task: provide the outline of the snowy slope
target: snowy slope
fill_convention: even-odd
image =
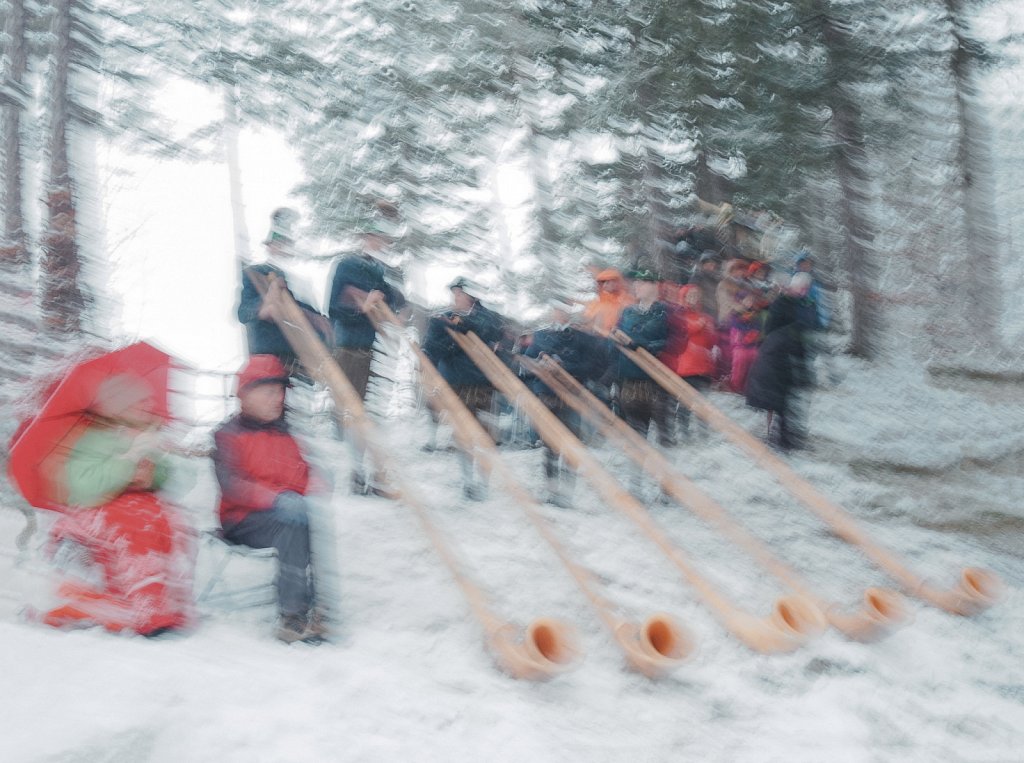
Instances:
[[[522,626],[540,616],[556,616],[577,625],[586,657],[578,669],[544,684],[513,681],[496,670],[464,601],[407,508],[385,500],[349,497],[342,478],[332,500],[340,584],[340,636],[334,645],[285,647],[271,640],[272,608],[230,612],[209,607],[196,633],[152,640],[87,631],[63,633],[20,622],[19,608],[46,600],[45,568],[34,554],[19,562],[13,540],[23,523],[16,511],[0,512],[0,671],[6,688],[0,708],[0,759],[7,761],[472,761],[735,761],[1020,760],[1024,746],[1024,563],[1024,486],[1019,470],[991,466],[1024,450],[1021,406],[1009,395],[986,400],[935,385],[905,369],[866,368],[844,360],[847,377],[839,387],[814,393],[814,451],[791,458],[792,465],[863,520],[867,528],[940,586],[968,564],[994,569],[1009,584],[1005,601],[979,618],[960,619],[911,600],[912,623],[883,641],[858,645],[831,631],[791,655],[757,656],[727,635],[650,541],[580,486],[575,510],[542,509],[559,537],[601,579],[607,595],[635,620],[663,610],[681,619],[698,642],[697,654],[670,677],[654,682],[629,672],[606,632],[555,557],[497,484],[483,504],[462,503],[454,454],[419,452],[426,433],[424,418],[389,422],[388,434],[398,458],[431,507],[432,514],[497,612]],[[852,608],[866,586],[890,583],[859,554],[839,541],[735,450],[715,437],[671,451],[676,464],[817,584],[824,594]],[[650,511],[666,532],[746,609],[763,616],[780,590],[757,567],[677,506],[652,503]],[[185,500],[199,526],[211,525],[215,493],[210,465],[197,461]],[[347,449],[324,436],[309,444],[319,466],[346,474]],[[508,450],[509,463],[528,481],[540,473],[540,450]],[[717,394],[713,399],[756,434],[764,423],[735,398]],[[270,574],[264,563],[243,561],[230,567],[232,584]],[[197,578],[204,583],[216,550],[201,548]],[[622,459],[603,447],[599,456],[618,470]],[[950,490],[974,503],[941,503]]]

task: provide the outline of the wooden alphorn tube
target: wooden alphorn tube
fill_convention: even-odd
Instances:
[[[693,652],[693,637],[672,616],[662,613],[656,614],[640,625],[621,617],[615,606],[600,593],[600,586],[590,571],[575,562],[538,510],[535,500],[501,458],[496,446],[476,417],[468,410],[422,351],[417,342],[406,336],[404,340],[417,356],[422,384],[429,404],[439,412],[445,412],[449,416],[456,439],[463,450],[478,459],[486,471],[501,480],[508,494],[523,511],[563,564],[624,653],[628,666],[651,678],[660,677],[674,669]],[[371,315],[376,325],[381,326],[383,318],[393,325],[399,323],[387,305],[379,304],[376,309],[380,316]]]
[[[811,602],[796,596],[785,597],[776,602],[771,617],[760,618],[741,611],[719,592],[714,586],[665,535],[649,516],[643,506],[617,483],[569,430],[525,386],[472,332],[465,334],[449,331],[453,338],[495,386],[511,400],[518,402],[542,438],[599,491],[607,501],[635,523],[662,551],[676,567],[705,604],[726,629],[750,648],[763,653],[776,653],[794,650],[822,629],[824,620]]]
[[[433,546],[458,584],[485,634],[485,640],[500,667],[514,678],[537,680],[546,679],[565,671],[576,662],[577,650],[569,628],[557,620],[542,618],[523,629],[495,615],[482,591],[467,575],[447,542],[431,520],[423,503],[402,477],[399,469],[391,468],[389,473],[397,498],[412,509]],[[388,453],[377,438],[374,424],[366,414],[361,400],[355,389],[314,332],[306,317],[286,289],[278,288],[275,297],[278,307],[274,319],[308,373],[330,390],[338,415],[347,430],[355,433],[360,443],[382,467],[389,463]],[[267,277],[247,270],[246,274],[260,293],[266,297],[268,289],[273,288],[273,276]]]
[[[879,638],[900,625],[907,617],[902,597],[891,591],[874,588],[865,591],[863,610],[850,614],[841,612],[838,604],[827,601],[813,591],[803,578],[774,554],[771,549],[730,516],[724,508],[672,466],[664,455],[650,444],[564,369],[551,359],[534,360],[521,357],[524,368],[536,375],[567,404],[595,425],[602,434],[619,444],[631,459],[658,481],[664,491],[717,529],[731,541],[738,545],[795,594],[813,603],[831,625],[849,637],[861,641]]]
[[[992,606],[1002,595],[1003,585],[999,577],[990,571],[974,567],[962,569],[959,581],[952,588],[940,589],[915,573],[896,555],[869,537],[849,513],[824,495],[761,442],[730,419],[699,393],[643,348],[633,351],[619,344],[618,348],[661,386],[770,473],[795,497],[825,522],[837,535],[858,548],[879,567],[899,583],[904,591],[953,614],[967,616],[976,614]],[[888,602],[878,599],[884,609]]]

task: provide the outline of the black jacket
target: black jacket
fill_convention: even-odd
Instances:
[[[462,333],[473,332],[487,345],[492,348],[502,337],[503,322],[500,316],[477,302],[469,313],[464,315],[449,311],[430,319],[422,346],[423,351],[448,383],[454,387],[461,386],[490,385],[489,381],[447,332],[448,327]]]

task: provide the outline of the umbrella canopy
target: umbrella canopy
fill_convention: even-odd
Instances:
[[[109,378],[127,375],[142,381],[152,391],[151,413],[166,421],[169,417],[168,400],[168,378],[171,362],[170,356],[145,342],[141,342],[83,360],[74,365],[49,388],[39,412],[21,425],[12,439],[9,450],[8,472],[13,482],[28,502],[35,507],[60,511],[65,509],[64,462],[80,435],[90,424],[99,389]]]

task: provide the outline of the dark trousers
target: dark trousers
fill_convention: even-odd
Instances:
[[[621,384],[621,389],[619,398],[622,417],[632,428],[646,438],[651,423],[654,422],[659,432],[665,432],[665,423],[664,419],[665,407],[662,401],[661,390],[655,382],[646,379],[626,379]]]
[[[230,542],[255,548],[274,548],[278,553],[279,570],[276,582],[279,611],[282,616],[305,615],[314,605],[314,593],[311,563],[309,513],[305,501],[295,501],[293,505],[253,512],[236,524],[223,528],[223,535]]]
[[[368,348],[357,348],[337,347],[332,350],[332,356],[355,389],[361,399],[365,400],[372,360],[372,350]]]
[[[578,438],[581,431],[581,420],[578,413],[559,399],[545,396],[541,399],[551,412]],[[571,482],[571,474],[566,469],[559,454],[552,450],[550,446],[544,443],[544,473],[548,480],[562,477],[564,471]]]

